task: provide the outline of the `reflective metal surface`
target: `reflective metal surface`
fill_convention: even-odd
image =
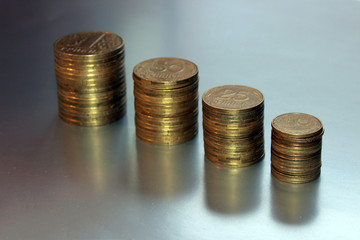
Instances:
[[[360,234],[360,188],[359,134],[360,76],[360,2],[353,0],[299,0],[181,1],[39,1],[0,1],[0,25],[2,30],[0,44],[0,239],[246,239],[357,239]],[[133,66],[146,59],[163,56],[178,57],[191,60],[199,66],[200,94],[213,87],[226,84],[248,85],[263,91],[265,98],[265,160],[250,167],[238,169],[221,168],[204,159],[202,132],[192,141],[172,147],[154,146],[137,139],[135,135],[133,85],[131,75]],[[96,30],[115,32],[125,39],[127,80],[127,114],[122,120],[103,127],[85,128],[68,125],[58,118],[53,46],[55,40],[69,33]],[[294,185],[277,181],[270,175],[270,121],[282,112],[307,112],[321,119],[326,130],[323,139],[321,178],[308,184]]]

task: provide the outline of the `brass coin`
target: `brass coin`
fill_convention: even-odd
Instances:
[[[119,36],[115,34],[107,32],[94,31],[92,32],[83,32],[71,34],[64,37],[56,41],[54,45],[54,49],[56,53],[64,56],[68,56],[69,58],[84,59],[94,58],[96,56],[100,57],[104,55],[110,54],[115,51],[122,48],[124,44],[123,39]]]
[[[136,135],[141,139],[147,142],[155,144],[164,145],[173,145],[182,143],[190,140],[196,136],[198,131],[197,126],[196,124],[194,127],[185,132],[172,134],[169,133],[164,135],[155,134],[151,132],[150,133],[142,130],[141,128],[136,128]]]
[[[191,78],[185,80],[181,82],[152,82],[145,79],[141,79],[139,78],[134,74],[132,76],[135,84],[140,87],[146,89],[151,89],[155,91],[167,90],[171,90],[184,88],[198,81],[199,79],[197,75]]]
[[[55,57],[55,64],[59,66],[71,68],[80,69],[91,69],[89,68],[98,69],[105,68],[113,65],[120,64],[124,61],[124,53],[120,54],[118,54],[110,58],[105,58],[104,60],[100,61],[75,61],[59,57]]]
[[[122,81],[117,81],[109,82],[109,84],[104,84],[102,85],[94,83],[90,83],[86,82],[86,81],[73,84],[69,84],[60,82],[57,83],[59,89],[72,92],[84,94],[89,93],[97,93],[108,92],[117,89],[121,89],[121,91],[125,91],[126,89],[126,82],[121,80]]]
[[[78,118],[71,116],[70,117],[59,113],[59,117],[64,120],[64,121],[74,125],[83,126],[89,126],[87,127],[95,126],[99,126],[108,124],[115,121],[119,119],[126,113],[126,109],[125,108],[121,110],[123,111],[116,112],[115,114],[101,118],[92,118],[86,117]]]
[[[176,58],[154,58],[142,62],[138,64],[134,67],[133,73],[136,77],[146,81],[153,82],[168,84],[166,83],[175,84],[180,82],[185,81],[192,78],[198,74],[198,69],[196,65],[190,61],[184,59]]]
[[[218,109],[222,111],[246,111],[255,108],[260,105],[264,102],[264,98],[262,93],[258,90],[250,87],[239,85],[226,85],[222,86],[216,87],[206,91],[203,95],[203,102],[209,107],[213,109]]]
[[[306,183],[312,181],[316,179],[320,176],[320,169],[314,173],[313,174],[305,175],[295,175],[285,174],[280,172],[275,168],[271,167],[271,172],[273,176],[282,181],[292,183]]]
[[[309,137],[317,135],[323,131],[323,126],[320,120],[312,115],[301,113],[287,113],[281,115],[277,117],[272,121],[272,125],[273,129],[282,134],[301,138]]]
[[[221,166],[232,167],[245,167],[256,163],[260,161],[265,157],[264,153],[262,153],[256,156],[253,156],[245,161],[240,158],[241,157],[232,159],[221,157],[215,156],[209,153],[210,152],[205,152],[205,157],[214,163]]]

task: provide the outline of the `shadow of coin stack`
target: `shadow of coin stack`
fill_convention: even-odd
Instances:
[[[198,115],[198,67],[193,63],[184,59],[174,58],[157,58],[144,61],[135,66],[133,72],[135,104],[135,115],[136,133],[139,138],[147,142],[162,145],[171,145],[183,143],[195,137],[198,130],[198,125],[197,121]]]
[[[124,58],[124,42],[122,38],[115,34],[107,32],[82,32],[65,36],[55,42],[54,46],[55,62],[55,66],[58,90],[58,94],[59,116],[65,121],[76,125],[87,126],[95,126],[107,124],[117,120],[125,114],[126,110],[126,88]]]
[[[323,126],[320,120],[313,116],[302,113],[288,113],[276,117],[272,122],[272,133],[271,156],[271,170],[273,176],[282,181],[293,183],[304,183],[309,182],[319,177],[321,169],[321,154],[322,136],[324,132]]]
[[[213,88],[205,92],[202,99],[203,107],[203,122],[204,138],[205,156],[211,161],[219,165],[233,167],[242,167],[250,165],[262,160],[264,153],[264,132],[263,130],[264,98],[262,93],[256,89],[250,87],[238,85],[226,85]]]

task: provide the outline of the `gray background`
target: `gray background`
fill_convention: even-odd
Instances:
[[[357,239],[360,235],[360,195],[359,127],[360,84],[360,0],[271,0],[204,1],[194,0],[168,1],[15,1],[0,0],[0,112],[0,239],[280,239]],[[135,138],[132,69],[137,63],[146,59],[161,56],[188,58],[199,66],[200,80],[200,94],[212,87],[225,84],[239,84],[252,86],[262,91],[265,97],[266,156],[262,162],[253,166],[236,170],[219,168],[204,160],[202,129],[193,141],[173,147],[161,147],[147,144]],[[57,102],[52,45],[55,40],[67,34],[86,30],[102,30],[117,33],[125,39],[128,94],[128,113],[122,120],[108,126],[92,128],[75,127],[60,121],[57,115]],[[272,178],[270,172],[270,121],[279,114],[295,111],[313,114],[322,120],[326,130],[323,139],[323,163],[321,179],[309,184],[295,185],[281,183]]]

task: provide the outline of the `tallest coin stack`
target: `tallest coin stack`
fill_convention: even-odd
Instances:
[[[122,38],[115,34],[107,32],[83,32],[69,35],[57,40],[54,45],[55,65],[58,90],[59,115],[65,121],[76,125],[87,126],[96,126],[110,123],[122,117],[126,110],[126,89],[124,59],[124,42]]]

